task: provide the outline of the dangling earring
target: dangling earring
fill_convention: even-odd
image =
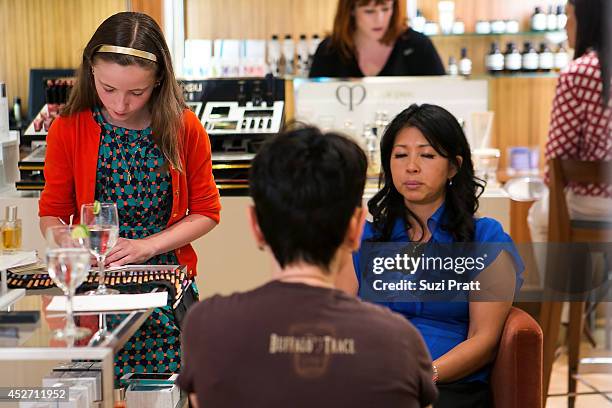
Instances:
[[[449,180],[449,187],[453,185],[453,181],[451,177]]]

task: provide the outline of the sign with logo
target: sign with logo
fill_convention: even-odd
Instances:
[[[295,100],[295,119],[328,130],[346,132],[350,129],[360,135],[364,124],[375,122],[377,113],[385,112],[389,120],[413,103],[427,103],[440,105],[451,112],[461,123],[465,123],[466,135],[470,140],[471,116],[473,112],[484,112],[488,110],[488,94],[487,81],[442,76],[440,77],[379,77],[347,80],[341,80],[324,78],[310,79],[297,78],[293,80]]]

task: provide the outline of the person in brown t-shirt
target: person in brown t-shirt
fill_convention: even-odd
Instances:
[[[337,273],[344,263],[352,262],[351,253],[359,247],[366,210],[361,207],[367,163],[364,153],[353,141],[333,133],[322,134],[317,128],[303,127],[280,134],[265,144],[252,163],[250,182],[254,205],[250,210],[251,228],[258,246],[274,257],[272,281],[249,292],[207,299],[190,309],[183,330],[183,365],[177,384],[189,394],[193,407],[421,407],[432,403],[438,394],[432,380],[431,358],[419,333],[407,320],[385,308],[364,302],[333,287]]]

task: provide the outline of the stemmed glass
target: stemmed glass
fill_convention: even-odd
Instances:
[[[76,326],[73,315],[72,301],[77,288],[82,284],[88,273],[90,265],[89,239],[86,234],[86,230],[80,226],[54,226],[48,228],[46,232],[47,248],[46,257],[49,275],[66,296],[66,323],[65,328],[54,331],[55,338],[76,340],[85,337],[91,333],[89,329]]]
[[[105,282],[105,260],[107,255],[117,242],[119,230],[118,213],[116,203],[99,203],[97,201],[91,204],[83,204],[81,207],[81,223],[89,228],[89,250],[96,258],[99,270],[99,284],[97,289],[86,293],[90,295],[106,295],[119,293],[119,291],[106,287]]]

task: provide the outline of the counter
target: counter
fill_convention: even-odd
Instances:
[[[196,281],[202,298],[215,294],[224,294],[252,289],[264,283],[270,276],[271,262],[263,251],[259,251],[251,235],[248,219],[248,208],[252,201],[250,197],[221,197],[222,211],[220,224],[207,235],[193,242],[194,248],[198,256],[198,274]],[[8,205],[17,205],[23,225],[23,248],[28,249],[36,249],[42,257],[45,252],[45,242],[38,228],[38,198],[32,193],[26,194],[13,191],[0,196],[0,210]],[[480,200],[479,215],[491,217],[500,221],[508,233],[510,228],[510,199],[502,189],[486,189]],[[376,188],[368,188],[364,195],[364,202],[376,192]]]

